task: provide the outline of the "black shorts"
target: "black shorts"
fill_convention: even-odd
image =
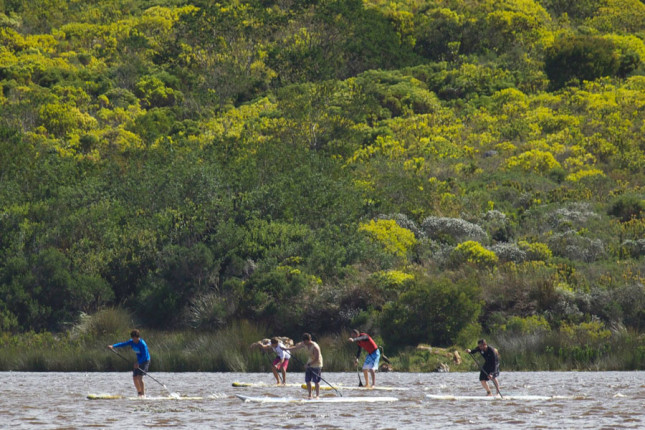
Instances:
[[[499,375],[499,371],[498,369],[494,371],[488,372],[485,368],[486,372],[482,371],[480,372],[479,379],[481,381],[487,381],[489,380],[489,376],[488,375],[492,376],[493,378],[497,378]],[[487,371],[488,373],[488,374],[486,373]]]
[[[148,372],[150,361],[146,361],[146,362],[139,364],[139,367],[134,369],[133,372],[133,376],[142,376],[146,373]]]
[[[308,383],[313,381],[314,383],[318,383],[322,380],[321,379],[322,368],[318,367],[314,368],[315,367],[308,367],[306,368],[305,377],[305,382]]]

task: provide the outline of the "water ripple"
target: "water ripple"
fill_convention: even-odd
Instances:
[[[503,394],[510,396],[549,396],[550,400],[508,399],[482,399],[483,391],[475,373],[416,374],[398,373],[379,374],[379,384],[409,387],[408,391],[385,392],[346,390],[344,396],[364,396],[395,395],[400,401],[392,403],[362,403],[251,404],[240,401],[234,394],[244,393],[251,396],[306,397],[306,391],[298,387],[276,387],[232,388],[231,381],[261,381],[272,384],[271,374],[207,373],[163,373],[158,375],[172,390],[186,396],[203,397],[199,400],[163,399],[167,394],[162,387],[147,383],[149,394],[160,399],[129,400],[134,391],[129,373],[22,373],[0,372],[0,428],[39,429],[136,427],[208,429],[212,428],[241,429],[271,427],[290,429],[363,429],[368,426],[377,429],[410,429],[457,426],[461,429],[482,429],[551,428],[574,429],[622,428],[635,429],[644,427],[645,372],[504,372],[501,376]],[[356,373],[330,373],[327,379],[340,387],[356,385]],[[111,400],[86,400],[88,393],[111,393],[125,398]],[[426,394],[460,396],[464,400],[440,400],[427,398]],[[293,374],[292,381],[303,376]],[[334,393],[324,393],[332,398]]]

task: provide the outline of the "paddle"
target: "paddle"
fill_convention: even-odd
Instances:
[[[474,358],[472,354],[468,353],[475,362],[480,370],[493,382],[496,388],[498,396],[499,395],[503,400],[503,397],[499,389],[499,387],[498,383],[495,378],[491,378],[489,373],[485,371],[478,361]]]
[[[360,376],[360,369],[359,371],[360,366],[357,366],[357,371],[359,382],[359,387],[363,387],[362,380]]]
[[[319,378],[333,389],[341,397],[343,397],[342,393],[331,384],[323,378],[322,379],[321,373],[322,369],[316,376]],[[297,357],[293,354],[290,356],[295,359],[295,360],[306,368],[307,367],[305,363],[304,363]]]
[[[162,383],[145,371],[141,369],[138,370],[144,374],[144,375],[149,377],[160,385],[172,396],[170,397],[179,397],[178,393],[173,393],[167,388],[165,384]],[[113,348],[109,348],[110,350],[125,361],[129,363],[130,363],[130,360],[129,360],[120,354],[115,350]]]
[[[391,363],[388,357],[386,355],[385,357],[384,351],[382,346],[379,346],[380,351],[381,353],[381,357],[383,360],[384,361],[389,364]]]

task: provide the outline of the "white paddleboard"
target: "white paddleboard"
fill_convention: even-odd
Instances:
[[[266,383],[240,382],[237,381],[232,383],[232,386],[237,388],[258,387],[274,387],[278,388],[283,387],[299,387],[302,385],[300,384],[290,384],[282,385]]]
[[[497,395],[495,396],[474,396],[444,395],[440,395],[426,394],[426,397],[431,399],[438,400],[471,400],[475,401],[484,400],[528,400],[526,401],[535,400],[551,400],[555,398],[550,396],[526,395],[503,395],[503,398]]]
[[[398,398],[392,397],[323,397],[315,399],[311,399],[287,397],[250,396],[236,395],[240,399],[245,402],[272,403],[305,403],[309,402],[324,403],[340,403],[363,402],[371,403],[374,402],[389,402],[398,401]]]
[[[88,394],[86,399],[93,400],[112,400],[119,399],[132,400],[145,401],[168,400],[203,400],[203,397],[195,397],[173,396],[156,396],[132,397],[120,395],[102,393],[100,394]]]
[[[285,385],[281,385],[266,383],[240,382],[236,381],[232,383],[233,387],[239,388],[264,387],[262,388],[299,387],[307,390],[307,384],[293,384],[289,383]],[[347,386],[340,384],[335,384],[334,386],[338,391],[349,390],[362,390],[367,391],[371,390],[390,391],[404,391],[410,388],[404,387],[378,386],[368,389],[364,387],[352,386]],[[320,385],[320,390],[335,390],[330,385]]]
[[[370,390],[391,391],[406,391],[410,389],[406,387],[381,386],[378,386],[370,388],[355,386],[335,385],[334,387],[340,391],[351,390],[372,391]],[[335,389],[329,386],[325,386],[321,385],[319,390],[333,390]],[[307,389],[307,385],[302,383],[302,388]]]

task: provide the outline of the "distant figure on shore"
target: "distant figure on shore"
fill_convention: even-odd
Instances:
[[[139,397],[145,397],[145,389],[143,377],[148,371],[151,357],[146,342],[142,339],[141,339],[139,330],[133,329],[131,332],[131,339],[127,341],[118,343],[111,345],[107,345],[109,349],[120,348],[129,346],[136,352],[137,361],[134,365],[133,376],[133,381]]]
[[[349,338],[349,341],[357,344],[358,348],[355,359],[355,364],[358,365],[358,360],[363,348],[367,353],[367,355],[362,368],[365,380],[366,388],[373,388],[375,385],[375,371],[379,369],[380,352],[378,347],[374,340],[366,333],[362,333],[356,329],[352,329],[352,337]],[[370,387],[368,373],[372,376],[372,384]]]
[[[323,364],[323,359],[320,347],[317,343],[312,341],[310,333],[304,333],[302,337],[302,341],[292,347],[285,348],[289,351],[292,351],[304,348],[309,354],[309,358],[305,366],[305,380],[308,390],[308,399],[312,399],[312,380],[315,385],[315,398],[319,398],[320,383]]]
[[[266,344],[259,342],[252,344],[250,348],[257,347],[263,350],[274,350],[276,357],[273,362],[272,369],[277,385],[286,385],[286,373],[291,355],[287,348],[277,337],[270,338],[270,343]],[[282,375],[282,379],[281,381],[278,371],[280,371]]]
[[[479,380],[486,391],[488,396],[492,396],[493,395],[487,381],[491,380],[495,385],[499,393],[499,385],[497,379],[499,375],[499,354],[497,350],[491,346],[488,346],[484,339],[480,339],[478,342],[477,348],[465,350],[471,355],[479,353],[484,357],[485,362],[480,371]]]

